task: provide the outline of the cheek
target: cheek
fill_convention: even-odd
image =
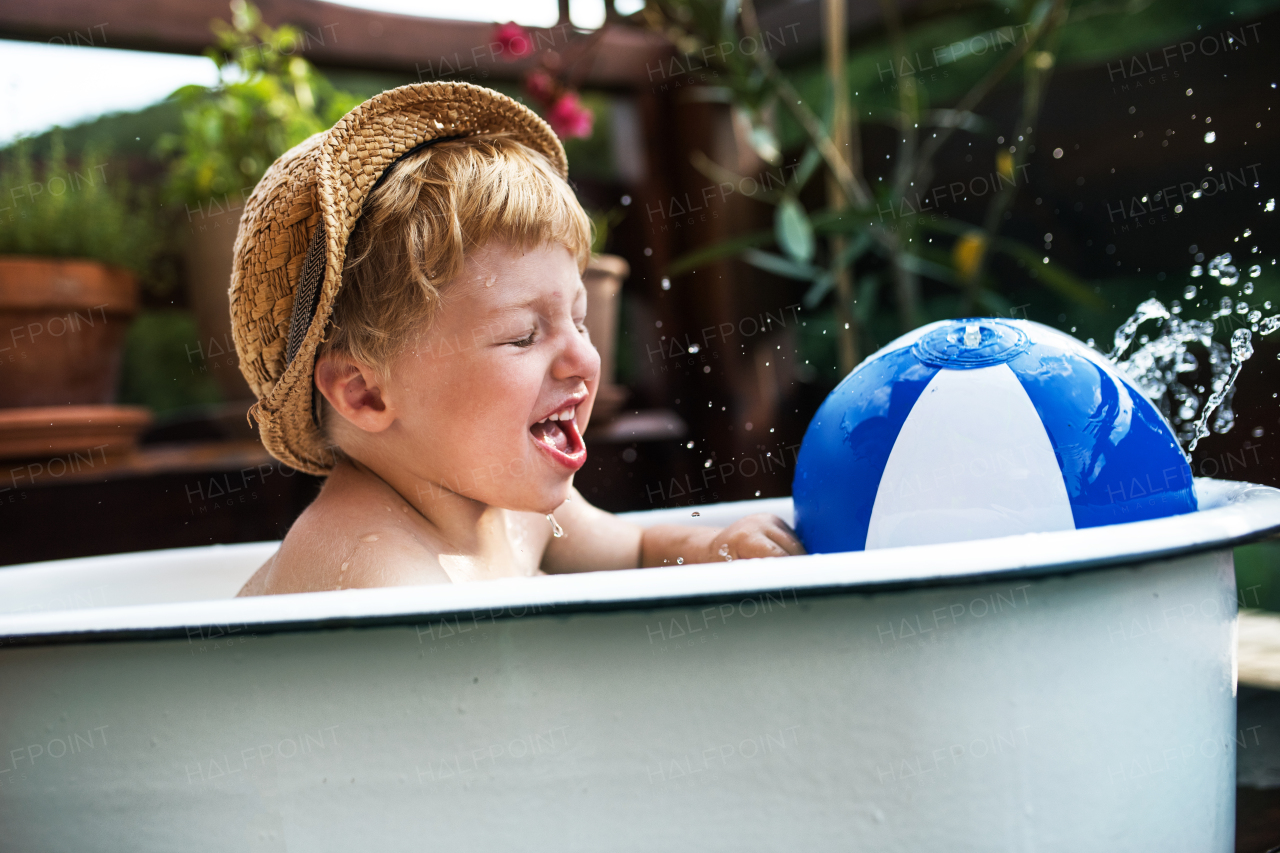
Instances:
[[[472,376],[468,391],[469,399],[467,410],[476,412],[479,430],[493,434],[524,430],[540,392],[544,369],[532,359],[497,359],[495,363],[487,365],[485,369]]]

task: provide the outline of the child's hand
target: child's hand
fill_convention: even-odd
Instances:
[[[747,516],[722,529],[671,524],[650,526],[642,531],[639,567],[722,562],[729,560],[807,554],[790,526],[774,515],[762,513]]]
[[[706,557],[706,562],[713,562],[736,559],[800,555],[807,553],[795,534],[794,530],[777,516],[765,513],[760,513],[747,516],[720,530],[709,546],[711,554]]]

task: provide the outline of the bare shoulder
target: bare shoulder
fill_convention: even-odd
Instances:
[[[409,506],[397,496],[367,485],[348,481],[335,489],[328,483],[317,498],[292,525],[278,552],[259,569],[240,595],[260,595],[452,582],[438,560],[438,553],[412,525]]]

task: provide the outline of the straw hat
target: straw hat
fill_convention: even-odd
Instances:
[[[317,348],[324,336],[341,283],[347,243],[366,198],[389,167],[399,159],[431,142],[489,132],[507,132],[547,157],[563,178],[568,176],[564,148],[550,127],[530,109],[496,91],[466,83],[419,83],[387,91],[359,105],[327,131],[312,136],[280,157],[267,171],[245,204],[235,245],[230,297],[233,337],[243,375],[259,399],[248,411],[258,423],[262,443],[274,457],[296,469],[324,477],[336,461],[319,429],[313,373]]]

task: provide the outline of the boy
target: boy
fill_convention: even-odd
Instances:
[[[571,484],[587,455],[581,436],[588,423],[598,384],[599,358],[585,330],[586,293],[581,281],[590,248],[590,223],[569,186],[563,146],[540,118],[508,97],[470,84],[432,82],[384,92],[280,158],[259,183],[242,216],[231,288],[233,331],[242,371],[260,399],[251,409],[268,451],[294,468],[329,477],[317,498],[292,526],[280,549],[240,591],[250,595],[461,581],[805,553],[791,529],[774,515],[750,515],[723,530],[666,525],[643,529],[589,505]]]

